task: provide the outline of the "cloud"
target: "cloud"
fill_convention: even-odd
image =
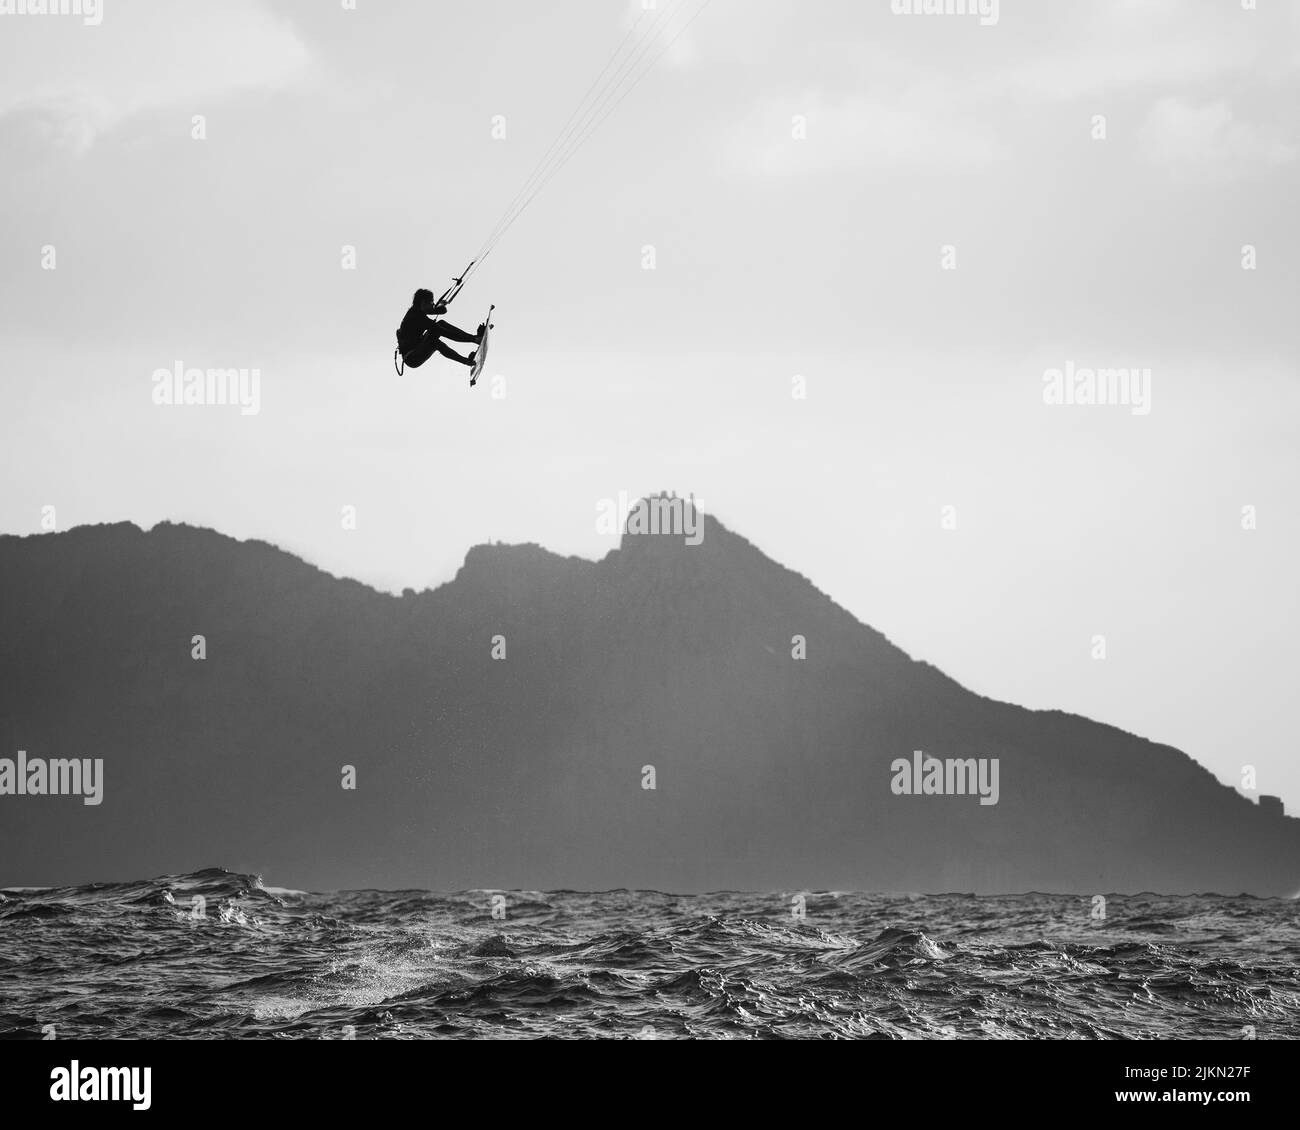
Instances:
[[[982,94],[993,96],[1007,95],[1022,100],[1066,101],[1084,98],[1112,97],[1126,88],[1133,88],[1210,83],[1229,73],[1248,71],[1258,54],[1254,47],[1236,42],[1185,42],[1135,45],[1113,44],[1090,51],[1081,49],[1015,63],[983,75],[975,81]]]
[[[85,151],[113,118],[111,108],[104,99],[86,91],[67,91],[38,96],[12,106],[0,113],[0,149],[14,162],[36,161],[42,154],[52,152],[78,154]]]
[[[765,103],[739,131],[732,158],[743,169],[759,176],[793,176],[845,169],[886,168],[893,170],[944,172],[986,167],[997,159],[999,150],[991,131],[979,121],[960,120],[949,111],[927,103],[899,104],[860,96],[834,101],[820,94]],[[796,114],[806,122],[806,137],[800,141],[793,138]]]
[[[1140,138],[1149,160],[1155,164],[1185,172],[1198,172],[1217,179],[1232,179],[1256,171],[1294,163],[1298,150],[1278,133],[1267,128],[1236,120],[1225,100],[1219,100],[1197,107],[1177,98],[1169,97],[1160,100],[1151,108],[1140,130]]]
[[[303,78],[311,61],[306,47],[288,23],[266,10],[257,0],[226,0],[221,4],[198,4],[190,0],[171,0],[166,4],[110,8],[103,24],[90,29],[62,20],[7,21],[8,34],[0,58],[0,134],[29,151],[38,146],[73,154],[84,152],[102,135],[135,115],[170,106],[180,106],[187,115],[241,91],[280,88]]]

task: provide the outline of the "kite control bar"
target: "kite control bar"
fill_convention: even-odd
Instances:
[[[454,277],[453,282],[442,295],[438,298],[437,303],[443,306],[448,306],[458,295],[476,260],[472,260],[460,277]]]

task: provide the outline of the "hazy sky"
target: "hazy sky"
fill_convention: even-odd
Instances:
[[[905,648],[993,698],[1079,712],[1186,750],[1230,784],[1254,764],[1261,788],[1300,810],[1296,698],[1300,240],[1300,4],[1264,0],[1251,12],[1234,0],[1003,0],[991,25],[972,15],[895,15],[888,0],[712,0],[645,80],[530,206],[451,310],[470,329],[491,301],[499,307],[486,381],[470,393],[463,369],[438,359],[399,378],[392,369],[393,331],[417,285],[440,290],[474,252],[640,10],[631,0],[407,2],[108,0],[97,27],[76,16],[0,15],[0,370],[5,388],[0,531],[33,533],[51,504],[59,524],[177,519],[279,544],[330,571],[396,590],[449,580],[471,544],[493,538],[598,558],[614,545],[595,528],[600,501],[669,488],[686,494]],[[153,404],[153,372],[182,366],[258,368],[261,410]],[[1152,407],[1045,405],[1043,372],[1064,366],[1150,369]],[[341,507],[356,506],[357,529],[342,529]],[[685,0],[670,35],[702,1]]]

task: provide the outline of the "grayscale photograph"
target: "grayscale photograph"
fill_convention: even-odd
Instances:
[[[424,1071],[430,1044],[508,1042],[879,1041],[898,1084],[932,1088],[936,1053],[953,1087],[1006,1087],[1005,1112],[1075,1094],[1080,1112],[1260,1104],[1280,1042],[1300,1039],[1300,746],[1296,742],[1300,449],[1300,2],[1265,0],[0,0],[0,1026],[6,1087],[39,1114],[70,1103],[185,1114],[197,1071]]]

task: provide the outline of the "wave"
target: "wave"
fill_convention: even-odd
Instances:
[[[804,918],[793,918],[787,893],[738,892],[691,896],[632,891],[303,892],[265,886],[256,875],[210,869],[137,881],[56,888],[6,890],[0,898],[0,967],[8,970],[0,1037],[35,1038],[50,1024],[63,1037],[531,1038],[1138,1038],[1150,1036],[1300,1038],[1300,944],[1294,928],[1294,904],[1283,900],[1148,896],[1110,899],[1107,920],[1092,922],[1085,902],[1066,896],[809,895]]]

